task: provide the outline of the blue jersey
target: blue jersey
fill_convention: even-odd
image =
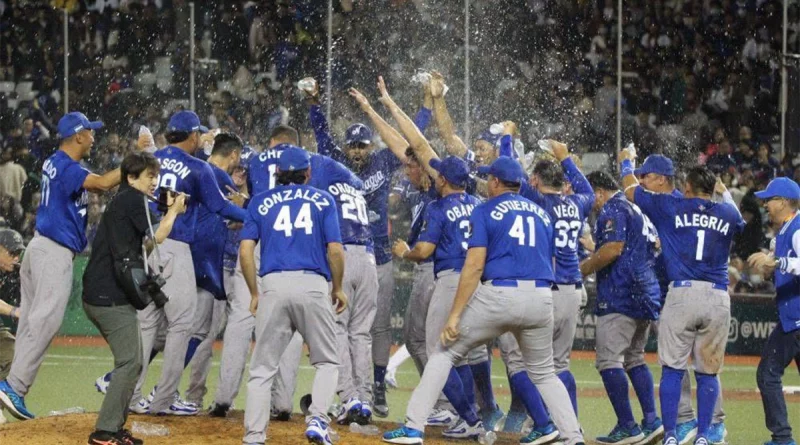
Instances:
[[[597,303],[595,314],[600,316],[612,313],[619,313],[637,319],[657,319],[660,308],[660,292],[653,268],[655,261],[655,243],[658,236],[655,229],[639,208],[634,204],[628,201],[622,193],[618,192],[608,200],[599,213],[595,227],[596,250],[604,245],[613,242],[624,242],[624,247],[621,254],[614,262],[597,272]]]
[[[553,229],[550,217],[543,209],[531,201],[515,193],[503,193],[474,208],[470,220],[470,228],[469,247],[483,247],[487,249],[486,260],[482,280],[504,279],[553,281],[552,257],[553,253]]]
[[[437,245],[433,256],[434,266],[434,274],[450,269],[460,271],[465,260],[470,232],[470,217],[475,207],[482,203],[478,198],[462,192],[448,195],[430,203],[426,209],[423,226],[418,241],[431,243]]]
[[[402,166],[402,162],[387,148],[370,152],[362,169],[356,173],[364,184],[363,190],[367,203],[370,226],[375,246],[376,264],[384,264],[391,260],[391,252],[389,243],[388,220],[388,199],[393,172]],[[319,106],[311,106],[310,111],[310,120],[315,134],[319,154],[330,157],[355,171],[354,166],[341,148],[336,145],[331,136],[324,114]]]
[[[223,217],[208,210],[202,203],[198,209],[195,228],[196,233],[194,242],[190,245],[197,286],[213,294],[216,299],[222,300],[226,299],[222,273],[223,269],[223,258],[225,254],[225,247],[228,237],[227,223]],[[227,191],[227,187],[236,188],[230,176],[223,170],[209,163],[221,191]]]
[[[398,194],[403,202],[407,205],[411,213],[411,222],[407,238],[407,242],[411,248],[416,244],[423,227],[425,213],[428,205],[432,202],[440,198],[439,194],[435,191],[435,187],[432,183],[427,192],[416,188],[408,179],[404,179],[395,187],[394,192]]]
[[[177,147],[168,146],[153,153],[161,165],[159,186],[169,188],[190,195],[186,212],[177,218],[170,233],[169,238],[181,242],[192,244],[195,238],[197,219],[201,203],[211,212],[236,221],[243,221],[245,217],[245,211],[226,199],[221,191],[214,174],[209,164],[189,154]]]
[[[331,274],[327,258],[327,244],[342,242],[335,203],[333,198],[328,192],[306,185],[278,186],[271,191],[254,196],[247,208],[247,219],[241,233],[241,239],[261,241],[261,262],[258,274],[263,276],[272,272],[302,270],[317,273],[330,281]]]
[[[572,185],[574,194],[570,195],[541,193],[526,182],[521,185],[520,194],[524,197],[529,199],[547,211],[553,222],[554,231],[555,263],[554,277],[556,283],[565,284],[574,284],[582,282],[582,276],[579,269],[578,251],[581,247],[578,240],[587,214],[591,212],[595,197],[592,187],[571,159],[567,158],[562,163],[566,176]]]
[[[248,163],[248,189],[252,196],[274,189],[277,185],[275,175],[278,169],[278,160],[287,144],[280,144],[256,155],[252,155]],[[311,170],[311,178],[308,185],[322,189],[327,189],[329,185],[342,182],[350,184],[359,189],[363,188],[363,182],[342,164],[324,156],[311,154],[310,166]]]
[[[634,197],[637,204],[657,227],[669,281],[695,280],[709,282],[723,286],[728,285],[728,263],[733,236],[743,230],[745,223],[734,205],[695,198],[682,198],[667,194],[654,194],[637,186]]]
[[[783,224],[776,237],[775,257],[779,259],[779,266],[775,271],[776,302],[782,330],[787,333],[800,330],[800,276],[787,271],[789,260],[797,262],[800,249],[800,219],[796,213],[791,220]]]
[[[86,232],[87,218],[88,193],[83,187],[84,181],[90,173],[63,151],[58,150],[44,162],[41,186],[41,198],[36,217],[36,231],[40,234],[69,249],[75,253],[83,251],[87,244]]]
[[[665,257],[660,252],[656,258],[655,268],[655,272],[659,285],[661,293],[661,302],[663,306],[668,292],[670,281],[667,275]],[[674,189],[670,194],[681,199],[684,195],[676,189]]]
[[[356,178],[357,182],[355,186],[349,182],[339,182],[331,184],[327,187],[327,191],[333,196],[339,217],[339,222],[343,244],[347,244],[364,245],[372,247],[372,241],[367,208],[367,204],[362,191],[356,186],[362,182]]]

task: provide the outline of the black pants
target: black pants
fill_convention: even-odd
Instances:
[[[116,432],[123,428],[127,419],[128,407],[142,368],[142,347],[141,334],[136,309],[129,305],[113,306],[108,307],[91,305],[84,302],[84,309],[88,317],[99,330],[110,346],[114,359],[114,368],[111,381],[101,407],[96,424],[96,429],[101,431]]]
[[[761,396],[765,414],[766,426],[771,431],[773,441],[780,443],[790,442],[792,438],[792,432],[788,420],[787,410],[783,392],[782,379],[785,370],[800,353],[800,329],[790,333],[784,333],[779,324],[772,332],[765,345],[757,371],[757,381]]]

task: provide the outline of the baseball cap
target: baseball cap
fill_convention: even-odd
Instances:
[[[464,160],[455,156],[450,156],[442,160],[435,158],[430,159],[429,163],[432,168],[438,172],[450,183],[456,186],[465,186],[469,178],[469,168]]]
[[[13,253],[19,252],[25,249],[24,241],[21,235],[17,232],[11,229],[0,229],[0,245],[8,251],[8,252]]]
[[[800,186],[794,181],[785,177],[781,177],[774,179],[770,182],[765,190],[758,192],[754,192],[757,198],[764,200],[776,197],[794,200],[800,200]]]
[[[515,182],[520,183],[525,180],[525,174],[519,162],[507,156],[500,156],[489,166],[483,166],[478,168],[478,174],[488,174],[506,182]]]
[[[202,125],[198,116],[195,112],[187,110],[183,110],[172,115],[168,123],[167,130],[168,133],[177,132],[184,132],[189,133],[197,131],[204,133],[208,132],[208,128]]]
[[[305,150],[295,146],[287,146],[281,153],[278,163],[278,169],[281,171],[296,171],[308,169],[310,165],[310,154]]]
[[[488,128],[480,133],[476,139],[476,141],[482,140],[487,142],[495,146],[499,146],[500,141],[503,135],[497,134],[493,134]]]
[[[667,176],[674,176],[675,174],[672,160],[662,155],[656,154],[647,157],[641,167],[635,170],[634,173],[637,176],[643,176],[652,173]]]
[[[372,132],[369,127],[365,125],[360,123],[356,123],[347,128],[345,135],[345,140],[347,145],[351,145],[357,143],[370,144],[372,140]]]
[[[59,137],[64,139],[72,136],[83,130],[96,130],[101,128],[105,125],[100,121],[90,121],[82,112],[71,112],[66,114],[59,120],[57,128]]]

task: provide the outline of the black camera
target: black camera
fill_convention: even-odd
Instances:
[[[174,200],[179,194],[180,192],[170,188],[166,187],[160,187],[157,201],[157,207],[158,211],[162,213],[166,213],[169,207],[170,200]],[[186,195],[186,202],[188,206],[189,195]]]
[[[140,289],[148,295],[154,303],[157,308],[162,308],[169,301],[169,297],[162,291],[162,287],[166,284],[166,280],[160,275],[149,275],[145,281],[140,284]]]

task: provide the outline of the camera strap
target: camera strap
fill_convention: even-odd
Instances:
[[[155,237],[155,232],[153,228],[152,220],[150,210],[148,197],[145,194],[144,198],[144,205],[149,228],[150,232],[151,240],[152,238],[156,258],[159,270],[158,273],[161,274],[163,270],[158,243]],[[147,261],[144,261],[144,267],[145,273],[149,275],[149,266]],[[144,258],[147,258],[147,254],[145,246],[143,242],[142,249],[143,247]]]

